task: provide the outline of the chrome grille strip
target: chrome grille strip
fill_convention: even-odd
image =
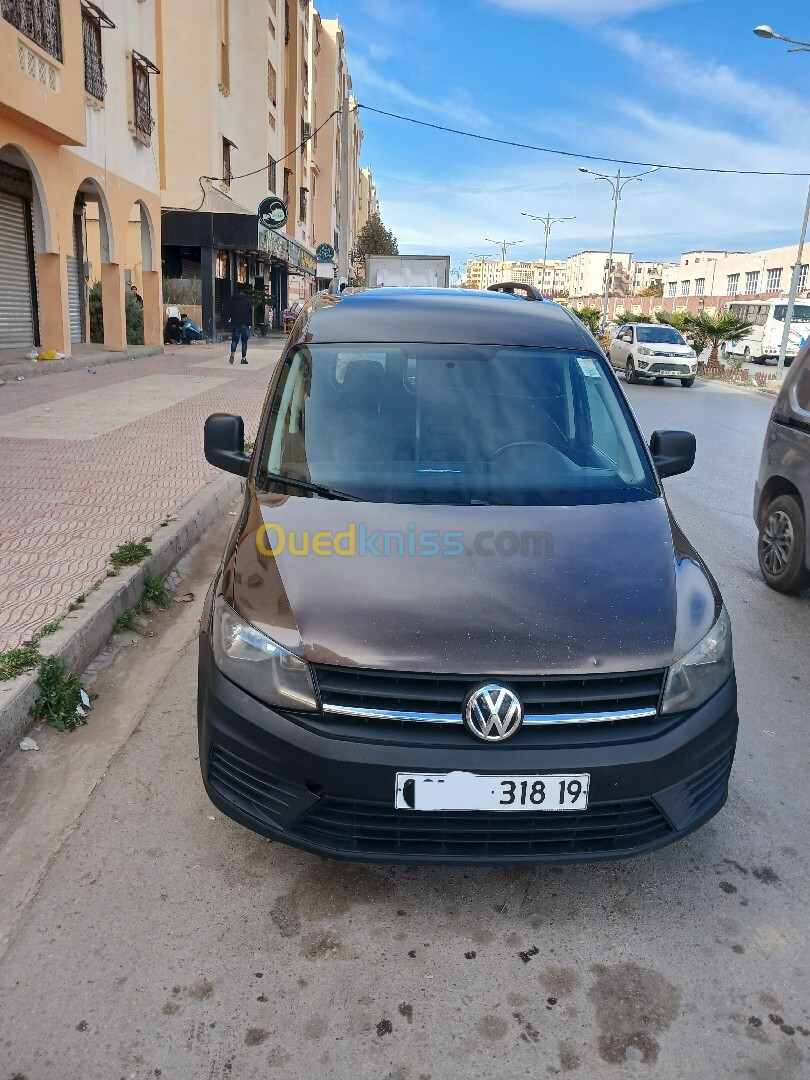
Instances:
[[[656,708],[642,708],[644,709],[611,711],[592,713],[526,714],[523,724],[532,726],[549,725],[599,723],[650,719],[656,716]],[[399,721],[407,722],[461,725],[463,721],[462,716],[455,714],[380,710],[360,707],[323,704],[324,713],[367,719]]]

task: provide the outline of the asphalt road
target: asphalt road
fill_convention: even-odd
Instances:
[[[605,864],[531,870],[374,868],[325,861],[267,841],[223,818],[205,799],[195,756],[195,644],[175,630],[165,679],[147,702],[139,700],[137,647],[123,653],[114,683],[131,688],[116,699],[116,717],[129,709],[138,727],[112,761],[16,920],[0,965],[0,1080],[105,1080],[351,1077],[357,1080],[442,1080],[459,1077],[693,1077],[795,1080],[810,1075],[810,1027],[806,900],[808,857],[807,740],[810,638],[810,597],[784,598],[768,590],[758,576],[749,503],[771,399],[717,386],[631,386],[631,399],[645,428],[691,426],[699,438],[694,472],[666,484],[675,514],[716,572],[734,623],[742,727],[728,806],[710,824],[678,845],[642,859]],[[46,773],[68,742],[46,739],[36,768]],[[50,785],[46,811],[65,814],[58,785]],[[18,753],[0,771],[7,784],[25,767]],[[91,724],[100,732],[106,718],[103,692]],[[15,810],[24,822],[33,811],[22,796]]]

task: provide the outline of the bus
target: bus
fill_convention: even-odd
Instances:
[[[721,349],[721,357],[741,355],[759,365],[770,359],[778,359],[784,328],[788,298],[778,298],[764,301],[737,301],[726,303],[724,311],[753,324],[751,330],[745,335],[724,343]],[[794,305],[785,361],[787,367],[810,335],[810,303],[797,301]]]

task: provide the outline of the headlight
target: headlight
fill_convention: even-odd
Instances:
[[[637,351],[639,354],[646,355],[652,355],[654,351],[645,346],[638,346]]]
[[[216,664],[225,676],[252,695],[270,705],[278,705],[296,709],[317,709],[317,702],[308,664],[269,638],[239,616],[221,596],[215,600],[212,627],[213,649]]]
[[[695,350],[691,349],[685,354],[685,355],[690,358],[695,358],[696,354]]]
[[[733,670],[732,639],[730,621],[724,606],[717,620],[709,632],[684,656],[670,667],[666,680],[661,709],[662,713],[675,713],[697,708],[710,698],[729,678]]]

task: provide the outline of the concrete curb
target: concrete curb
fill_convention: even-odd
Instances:
[[[139,603],[142,593],[144,571],[148,569],[155,577],[164,578],[183,555],[187,553],[217,518],[226,513],[240,493],[242,481],[236,476],[224,476],[210,481],[176,512],[175,519],[166,528],[157,527],[153,534],[151,555],[138,565],[122,569],[118,576],[105,579],[96,591],[90,593],[80,609],[67,615],[62,626],[57,632],[42,639],[40,649],[43,656],[56,655],[74,674],[80,674],[102,648],[112,633],[115,617]],[[0,760],[34,724],[28,713],[38,694],[35,671],[0,684]]]
[[[0,365],[0,378],[8,382],[14,381],[22,374],[25,378],[83,369],[89,367],[97,367],[128,360],[145,358],[163,354],[164,348],[160,346],[133,352],[102,352],[95,355],[68,357],[62,360],[34,362],[29,361],[6,365]]]

